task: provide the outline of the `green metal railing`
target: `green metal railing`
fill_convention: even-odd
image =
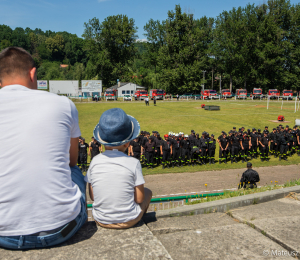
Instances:
[[[191,195],[179,196],[171,197],[155,198],[151,199],[151,202],[169,202],[177,200],[185,200],[186,202],[187,203],[189,199],[203,198],[210,197],[220,196],[224,195],[224,192],[220,192],[222,193],[215,193],[201,194]],[[92,204],[87,204],[88,209],[93,207]]]

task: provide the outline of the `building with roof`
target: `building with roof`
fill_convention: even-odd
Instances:
[[[128,82],[118,82],[118,84],[111,87],[110,89],[117,89],[118,91],[118,96],[121,97],[125,96],[126,95],[134,96],[135,92],[138,90],[147,90],[147,88],[143,86],[138,85],[134,83]]]

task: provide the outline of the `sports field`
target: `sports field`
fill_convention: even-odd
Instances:
[[[246,130],[254,128],[264,130],[264,126],[268,126],[270,131],[280,123],[269,121],[272,120],[277,120],[278,115],[283,115],[286,121],[281,124],[285,125],[294,126],[296,117],[300,119],[300,111],[295,112],[295,101],[284,101],[282,111],[281,109],[282,101],[270,101],[268,111],[267,108],[267,101],[256,101],[248,100],[244,101],[226,100],[222,101],[157,101],[157,106],[154,106],[152,102],[146,107],[144,102],[109,102],[85,103],[75,103],[79,113],[79,123],[83,137],[85,138],[87,143],[89,143],[95,126],[98,122],[100,117],[103,112],[111,108],[117,107],[121,108],[128,114],[136,118],[139,122],[142,130],[150,132],[154,130],[158,131],[162,136],[170,131],[178,133],[183,132],[189,135],[192,129],[201,135],[203,131],[214,134],[216,139],[220,135],[221,131],[229,132],[234,126],[238,128],[244,126]],[[192,167],[185,166],[177,169],[177,167],[163,170],[161,166],[151,169],[143,169],[143,175],[165,173],[190,172],[236,168],[244,168],[246,164],[240,163],[226,164],[205,165]],[[272,156],[269,162],[262,162],[258,159],[252,161],[255,167],[265,166],[299,164],[300,158],[295,154],[293,157],[289,157],[287,161],[280,161]],[[201,104],[210,105],[217,105],[221,107],[221,111],[208,111],[201,108]],[[215,158],[218,160],[218,147]]]

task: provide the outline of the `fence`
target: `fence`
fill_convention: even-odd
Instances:
[[[258,97],[254,97],[251,93],[246,96],[238,96],[234,94],[230,97],[220,96],[222,95],[210,96],[204,96],[199,94],[197,95],[179,95],[177,98],[177,95],[165,95],[163,99],[163,101],[186,101],[209,100],[216,100],[220,101],[227,100],[250,100],[254,101],[255,100],[259,100],[261,101],[274,99],[276,101],[284,100],[289,101],[291,101],[295,99],[299,100],[299,97],[295,96],[276,96],[262,95]],[[137,98],[137,99],[133,96],[118,96],[112,99],[112,98],[108,99],[103,96],[99,96],[97,100],[94,100],[96,99],[92,97],[74,96],[69,96],[70,99],[75,102],[95,102],[99,101],[103,102],[124,101],[122,102],[133,101],[144,101],[144,97],[142,98]],[[150,96],[149,98],[148,96],[149,100],[151,100]]]

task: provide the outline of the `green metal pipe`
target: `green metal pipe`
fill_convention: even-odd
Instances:
[[[201,198],[208,197],[219,196],[224,195],[224,192],[220,192],[222,193],[215,193],[201,194],[193,195],[179,196],[171,197],[155,198],[151,199],[151,202],[161,202],[168,201],[181,200],[185,199],[187,203],[188,201],[188,199]],[[92,208],[92,204],[87,204],[88,209],[89,208]]]

